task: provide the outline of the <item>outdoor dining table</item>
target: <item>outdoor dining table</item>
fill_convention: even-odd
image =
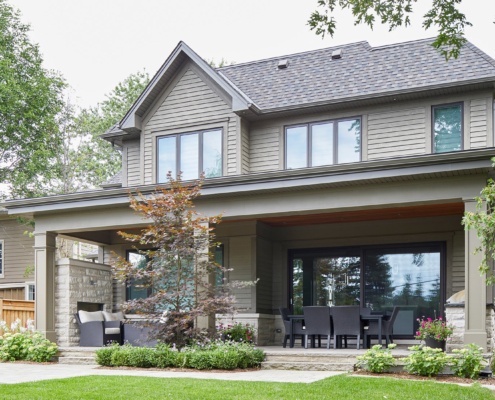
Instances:
[[[384,316],[385,318],[384,314],[371,314],[367,315],[361,315],[361,320],[364,321],[378,321],[378,341],[379,345],[382,345],[382,323]],[[366,348],[366,344],[363,344],[363,347]]]
[[[382,322],[385,316],[384,314],[370,314],[366,315],[361,315],[361,321],[378,321],[378,343],[382,346]],[[294,325],[295,321],[303,321],[305,315],[299,314],[297,315],[287,315],[291,323],[290,345],[290,349],[294,347],[295,336],[293,332],[294,332]],[[365,344],[362,345],[365,347]]]

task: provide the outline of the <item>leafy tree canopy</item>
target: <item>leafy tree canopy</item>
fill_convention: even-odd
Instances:
[[[37,44],[31,43],[28,37],[29,26],[21,22],[20,13],[4,0],[0,0],[0,131],[2,138],[0,142],[0,182],[3,183],[29,180],[34,178],[49,162],[54,155],[55,146],[52,144],[58,140],[54,135],[57,130],[57,116],[63,107],[62,94],[65,84],[63,80],[58,74],[43,67],[43,60]]]
[[[337,26],[333,13],[337,8],[344,9],[350,9],[355,19],[355,24],[365,24],[372,28],[377,21],[388,26],[390,31],[401,26],[409,26],[411,22],[410,17],[413,11],[413,5],[418,0],[318,0],[318,9],[312,13],[308,22],[311,30],[315,30],[316,34],[323,36],[327,34],[334,35]],[[432,27],[438,28],[438,34],[432,45],[437,49],[448,59],[452,57],[457,58],[462,47],[466,42],[464,34],[465,27],[473,25],[466,18],[465,14],[458,10],[462,0],[430,0],[431,8],[423,17],[423,28],[428,29]]]

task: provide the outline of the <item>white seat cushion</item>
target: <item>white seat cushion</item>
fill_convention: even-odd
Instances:
[[[120,328],[105,328],[105,334],[108,335],[112,335],[119,334],[121,333]]]
[[[105,321],[119,321],[124,320],[124,316],[122,312],[111,313],[104,311],[102,313]]]
[[[94,321],[104,321],[104,319],[103,315],[101,311],[89,312],[81,310],[79,312],[78,310],[79,316],[79,320],[80,318],[81,323],[91,322]]]

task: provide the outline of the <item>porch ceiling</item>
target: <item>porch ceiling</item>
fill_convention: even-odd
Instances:
[[[281,227],[323,224],[350,222],[356,222],[382,220],[402,219],[428,217],[457,215],[461,216],[464,211],[464,203],[444,203],[442,204],[433,204],[402,207],[387,208],[337,212],[333,213],[324,213],[304,215],[292,215],[261,218],[257,220],[273,227]],[[237,222],[230,220],[223,223]]]

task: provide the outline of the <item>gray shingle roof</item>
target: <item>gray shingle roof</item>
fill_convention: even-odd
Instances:
[[[468,42],[458,59],[452,59],[447,62],[443,56],[431,46],[433,39],[422,40],[372,48],[367,42],[362,42],[230,66],[217,69],[251,99],[260,110],[267,110],[289,108],[326,102],[343,101],[347,99],[377,96],[444,86],[449,86],[481,80],[495,80],[495,61]],[[342,59],[331,60],[332,52],[337,49],[342,49]],[[281,59],[287,59],[289,64],[287,69],[278,69],[277,65]]]

